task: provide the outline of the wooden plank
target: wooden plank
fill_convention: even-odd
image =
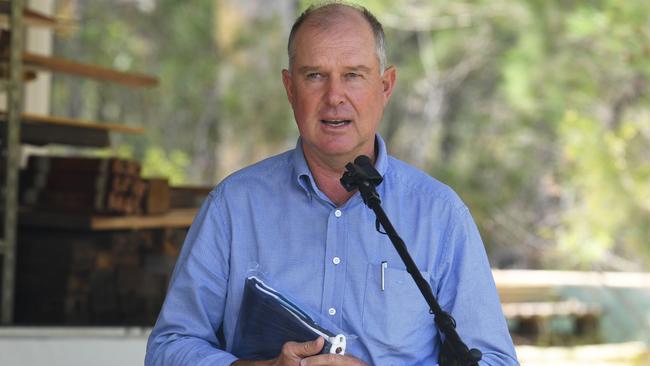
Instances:
[[[36,71],[30,70],[24,70],[23,73],[23,82],[29,82],[34,80],[38,77]],[[0,76],[5,82],[8,77],[8,72],[7,68],[0,68]]]
[[[21,126],[21,142],[40,146],[52,144],[60,144],[84,147],[109,147],[111,144],[108,130],[88,129],[62,125],[58,126],[49,124],[35,124],[23,123]]]
[[[515,302],[542,302],[557,301],[561,300],[560,292],[558,288],[554,287],[512,287],[497,285],[499,296],[502,303]]]
[[[104,217],[96,216],[92,218],[91,225],[91,230],[107,230],[130,229],[158,228],[167,227],[175,227],[182,228],[189,227],[193,221],[199,209],[175,209],[161,215],[141,216]]]
[[[634,272],[594,272],[572,271],[532,270],[498,270],[494,269],[492,272],[498,289],[548,289],[552,288],[577,286],[582,287],[603,287],[626,288],[641,288],[650,289],[650,273]]]
[[[190,226],[198,210],[194,208],[188,209],[173,209],[162,215],[138,216],[139,215],[127,216],[76,215],[27,210],[21,210],[19,217],[19,225],[23,227],[53,228],[62,229],[77,229],[94,231],[115,230],[129,230],[153,228],[186,228]]]
[[[126,126],[117,124],[106,123],[102,123],[86,120],[79,120],[61,117],[55,117],[31,114],[23,114],[21,126],[21,142],[37,145],[60,144],[87,147],[106,147],[110,146],[110,133],[115,132],[133,134],[140,134],[144,132],[144,128]],[[0,111],[0,123],[6,123],[7,117],[6,113]],[[0,137],[3,134],[4,128],[0,128]]]
[[[82,119],[75,119],[57,116],[50,116],[27,113],[23,113],[22,118],[23,122],[32,123],[40,123],[53,125],[77,127],[78,128],[91,129],[106,130],[110,132],[114,132],[132,134],[141,134],[144,132],[144,128],[127,126],[122,124],[114,123],[107,123]]]
[[[158,79],[154,77],[138,73],[127,72],[119,71],[99,66],[71,61],[57,57],[40,55],[26,52],[22,54],[24,67],[28,69],[32,68],[52,71],[71,74],[120,84],[135,87],[152,87],[158,85]]]
[[[115,175],[125,173],[124,167],[126,159],[99,157],[77,156],[39,155],[31,155],[28,160],[27,171],[31,173],[35,176],[53,174],[58,175],[81,174],[101,175],[108,174]],[[45,181],[40,183],[41,186]]]
[[[23,13],[23,23],[29,26],[38,27],[55,28],[59,23],[56,18],[28,8],[24,8]],[[0,24],[5,25],[9,23],[9,19],[10,2],[1,1],[0,4]]]
[[[152,215],[162,214],[170,210],[170,189],[167,178],[151,178],[144,180],[146,187],[143,202],[144,213]]]
[[[170,202],[171,208],[195,208],[200,207],[203,202],[213,188],[215,186],[172,186],[170,194]]]
[[[540,317],[544,318],[556,316],[586,316],[588,315],[599,316],[602,312],[599,306],[583,303],[576,300],[567,300],[569,301],[547,302],[532,302],[504,303],[502,306],[503,311],[506,318],[523,317]]]

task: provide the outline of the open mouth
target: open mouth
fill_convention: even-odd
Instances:
[[[350,121],[352,120],[342,119],[324,119],[320,121],[322,123],[332,127],[338,127],[346,125],[352,122]]]

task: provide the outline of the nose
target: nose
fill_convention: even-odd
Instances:
[[[325,98],[327,103],[332,106],[338,106],[345,103],[345,92],[341,81],[336,78],[329,78],[328,80],[326,93]]]

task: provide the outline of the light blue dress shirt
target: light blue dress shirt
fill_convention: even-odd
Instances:
[[[348,345],[347,353],[374,365],[436,365],[440,339],[427,305],[388,238],[375,230],[375,216],[357,193],[342,206],[336,207],[318,188],[306,163],[299,140],[295,149],[257,163],[228,177],[211,192],[190,229],[175,268],[166,299],[147,345],[146,365],[229,365],[238,359],[230,353],[246,276],[255,263],[278,288],[290,290],[292,298],[326,317],[343,330],[358,337]],[[518,365],[514,349],[501,308],[488,261],[480,236],[467,208],[451,189],[424,173],[388,155],[383,140],[377,135],[377,169],[385,179],[378,189],[383,207],[443,308],[455,317],[459,334],[470,348],[476,347],[484,353],[481,365]],[[381,264],[384,260],[387,264],[382,291]]]

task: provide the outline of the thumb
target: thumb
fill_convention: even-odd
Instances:
[[[295,352],[296,356],[303,358],[317,354],[321,351],[324,346],[324,337],[319,337],[312,341],[305,342],[296,344],[298,345]]]

